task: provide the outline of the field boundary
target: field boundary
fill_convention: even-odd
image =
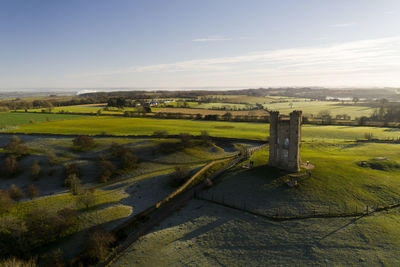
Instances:
[[[98,135],[90,135],[91,137],[96,138],[114,138],[147,139],[179,139],[181,135],[166,135],[161,137],[156,135],[119,135],[102,134]],[[74,138],[80,135],[76,134],[64,134],[42,133],[18,133],[4,132],[0,132],[0,135],[9,136],[19,135],[24,136],[52,137]],[[261,143],[265,143],[265,141],[258,139],[235,138],[229,137],[218,137],[210,136],[211,139],[217,141],[241,142],[255,143],[257,144]],[[190,135],[194,139],[201,139],[201,135]]]
[[[194,198],[205,201],[228,208],[233,209],[253,215],[261,217],[273,221],[284,221],[301,220],[317,218],[338,218],[359,217],[368,216],[378,212],[386,211],[400,207],[400,203],[393,204],[385,206],[374,207],[370,206],[366,206],[366,208],[364,211],[346,212],[335,212],[321,213],[316,211],[303,215],[299,214],[290,216],[279,215],[279,209],[274,210],[276,215],[272,215],[248,209],[246,209],[246,206],[242,207],[227,203],[223,200],[219,201],[212,198],[211,199],[197,194]]]

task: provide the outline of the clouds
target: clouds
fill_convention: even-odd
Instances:
[[[191,40],[194,42],[208,42],[223,41],[227,41],[232,40],[231,38],[227,38],[223,36],[217,35],[214,35],[210,36],[202,38],[198,38]]]
[[[343,85],[372,86],[400,86],[400,37],[364,40],[326,45],[261,51],[234,56],[208,58],[142,66],[135,66],[125,69],[93,74],[85,77],[90,79],[94,76],[101,81],[105,76],[108,81],[122,81],[139,85],[152,86],[229,86],[233,85],[242,86],[297,86],[310,85],[333,86]]]
[[[331,25],[331,27],[338,28],[343,28],[350,27],[356,25],[356,23],[352,22],[348,23],[340,23]]]

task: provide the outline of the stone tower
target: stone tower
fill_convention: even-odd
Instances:
[[[270,126],[269,149],[269,165],[292,171],[298,171],[301,163],[300,158],[301,129],[302,119],[302,111],[294,111],[290,114],[290,118],[279,116],[279,112],[273,110],[270,114]]]

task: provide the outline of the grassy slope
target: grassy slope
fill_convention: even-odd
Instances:
[[[400,145],[380,144],[326,143],[302,143],[302,161],[308,160],[316,166],[312,171],[312,177],[304,179],[298,188],[290,188],[285,184],[286,176],[267,166],[268,153],[266,150],[257,152],[252,157],[256,164],[255,168],[248,170],[237,168],[234,172],[226,174],[223,182],[207,192],[206,197],[217,196],[226,202],[242,207],[245,202],[247,208],[271,215],[275,214],[278,207],[281,213],[301,214],[312,214],[314,210],[321,213],[336,212],[350,212],[359,211],[367,205],[371,206],[393,204],[398,202],[400,198],[400,171],[393,171],[389,172],[360,167],[356,164],[360,161],[376,157],[384,156],[400,163]],[[242,194],[242,190],[252,194]]]
[[[128,248],[125,253],[111,266],[234,266],[359,266],[375,266],[385,264],[391,266],[398,266],[400,262],[398,251],[400,236],[400,213],[396,211],[355,219],[344,218],[334,219],[314,219],[298,221],[280,222],[273,222],[251,215],[198,200],[194,200],[180,211],[167,219],[151,233],[145,236]]]
[[[166,220],[152,232],[133,244],[114,266],[123,266],[129,263],[142,266],[179,265],[224,265],[231,266],[267,264],[274,265],[356,265],[362,262],[367,265],[388,264],[397,266],[400,262],[397,248],[400,244],[400,213],[399,209],[360,218],[346,218],[312,219],[283,222],[272,222],[265,219],[199,200],[194,200],[179,212]],[[330,205],[332,211],[354,211],[356,205],[359,210],[366,205],[382,205],[396,203],[400,197],[400,172],[383,172],[359,167],[355,163],[372,157],[385,156],[400,163],[400,145],[377,144],[325,143],[303,143],[302,158],[316,165],[311,178],[303,181],[298,188],[288,188],[284,183],[284,178],[265,165],[268,155],[267,150],[256,152],[251,159],[255,161],[255,168],[250,170],[238,168],[224,176],[221,181],[203,195],[241,207],[246,201],[246,208],[265,213],[270,211],[274,214],[277,207],[282,212],[301,213],[309,211],[327,212]],[[156,252],[158,257],[152,257]]]
[[[104,132],[108,134],[123,135],[148,135],[152,134],[156,131],[164,130],[171,134],[177,134],[185,132],[195,135],[199,135],[205,129],[211,136],[243,138],[261,140],[265,140],[268,132],[268,124],[256,123],[223,122],[207,121],[181,120],[168,120],[144,118],[102,117],[91,117],[73,120],[58,121],[24,125],[16,129],[7,130],[8,132],[23,133],[45,133],[68,134],[100,134]],[[303,139],[313,138],[334,139],[352,140],[364,138],[364,134],[368,132],[373,133],[376,138],[396,138],[400,136],[400,132],[395,129],[372,127],[331,126],[323,126],[305,125],[303,128]]]

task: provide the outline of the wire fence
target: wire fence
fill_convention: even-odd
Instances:
[[[271,208],[260,208],[260,203],[255,203],[241,199],[232,199],[232,197],[226,197],[223,195],[211,193],[205,191],[195,193],[195,198],[201,200],[213,203],[218,205],[237,210],[262,217],[272,220],[293,220],[298,219],[321,218],[355,217],[368,215],[376,212],[385,211],[399,207],[400,207],[400,202],[389,204],[359,205],[340,207],[333,205],[320,206],[312,208],[298,208],[288,206],[284,208],[285,204],[281,207]]]

